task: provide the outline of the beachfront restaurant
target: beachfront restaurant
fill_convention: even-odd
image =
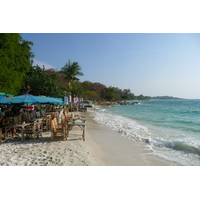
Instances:
[[[0,133],[0,142],[4,142],[13,141],[11,142],[19,141],[23,142],[27,141],[36,141],[37,139],[42,137],[42,135],[46,133],[50,135],[50,140],[67,140],[67,137],[69,137],[69,133],[75,126],[79,127],[82,131],[82,136],[83,142],[85,139],[85,128],[86,120],[84,116],[80,116],[79,111],[79,104],[69,104],[65,105],[61,99],[50,97],[42,97],[30,95],[22,95],[18,96],[0,100],[0,118],[1,122]]]

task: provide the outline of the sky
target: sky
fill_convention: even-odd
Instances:
[[[200,82],[200,34],[196,33],[107,33],[22,33],[22,38],[33,42],[32,52],[34,53],[34,64],[43,65],[47,68],[53,68],[59,70],[70,60],[72,62],[78,62],[84,75],[85,76],[79,77],[81,82],[85,81],[98,82],[108,86],[117,87],[121,89],[130,89],[135,95],[156,96],[172,96],[181,98],[200,99],[200,94],[199,90]]]

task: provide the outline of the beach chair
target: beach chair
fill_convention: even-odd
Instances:
[[[51,122],[52,118],[51,115],[47,115],[43,120],[43,130],[46,130],[47,131],[51,129]]]
[[[66,117],[66,115],[62,115],[62,122],[65,123],[69,123],[67,122],[72,121],[72,117],[67,115]]]
[[[59,115],[59,113],[58,112],[53,112],[51,115],[53,120],[55,117],[57,119]]]
[[[24,136],[28,138],[33,138],[35,140],[37,138],[42,137],[43,127],[43,121],[41,120],[36,120],[38,119],[34,120],[32,123],[28,123],[31,125],[26,126],[24,130]]]
[[[36,128],[35,132],[36,138],[42,137],[43,129],[43,119],[36,119]]]
[[[64,140],[68,139],[66,137],[66,125],[62,123],[60,124],[58,124],[57,120],[55,117],[52,121],[51,119],[51,140]]]
[[[69,112],[69,108],[67,106],[64,110],[64,114],[67,115]]]
[[[24,136],[27,138],[33,138],[35,141],[36,137],[36,129],[37,121],[34,121],[34,122],[29,125],[31,126],[27,126],[24,131]]]
[[[66,126],[66,129],[68,129],[68,127],[67,128],[69,122],[72,122],[73,121],[73,118],[70,116],[69,115],[64,115],[62,116],[62,122]],[[70,127],[71,128],[71,127]],[[71,130],[71,129],[70,130]]]

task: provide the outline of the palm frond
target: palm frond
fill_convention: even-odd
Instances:
[[[70,60],[67,61],[69,62],[65,64],[64,67],[61,68],[61,71],[65,74],[65,78],[67,81],[70,89],[72,89],[72,84],[74,81],[78,81],[79,79],[78,80],[77,76],[81,76],[85,75],[81,72],[81,68],[78,63],[79,62],[72,62],[72,64]]]

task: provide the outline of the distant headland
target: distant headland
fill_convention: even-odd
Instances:
[[[176,99],[184,99],[182,98],[175,97],[169,96],[157,96],[155,97],[151,97],[152,100],[163,100]]]

